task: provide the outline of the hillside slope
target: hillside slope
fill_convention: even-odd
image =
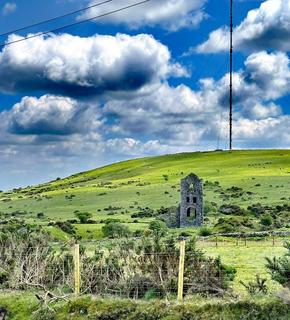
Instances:
[[[43,224],[51,220],[64,220],[74,218],[74,214],[77,210],[90,212],[97,223],[111,215],[125,222],[133,222],[132,214],[145,206],[156,210],[162,206],[168,207],[177,205],[179,201],[179,180],[191,172],[198,174],[206,182],[204,190],[206,203],[214,203],[217,207],[223,204],[237,204],[245,208],[255,203],[260,203],[267,205],[288,204],[290,197],[290,150],[254,150],[250,151],[187,153],[139,159],[118,163],[44,184],[0,194],[0,211],[6,218],[10,215],[22,215],[25,219],[38,221]],[[44,220],[35,220],[38,213],[44,213]],[[240,188],[238,194],[229,188],[234,187]],[[140,219],[141,224],[149,219]]]

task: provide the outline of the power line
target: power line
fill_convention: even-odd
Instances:
[[[87,22],[94,20],[99,19],[106,16],[123,11],[124,11],[133,7],[135,7],[148,2],[152,0],[144,0],[139,2],[138,2],[131,5],[120,8],[103,14],[90,18],[86,19],[73,23],[65,25],[64,26],[49,30],[49,31],[42,32],[26,37],[13,41],[1,44],[0,47],[1,48],[17,43],[21,42],[38,37],[49,34],[55,32],[74,26]]]
[[[69,16],[74,15],[81,12],[86,11],[95,7],[97,7],[110,2],[115,1],[113,0],[107,0],[102,2],[77,10],[62,15],[45,20],[29,25],[13,30],[0,34],[0,37],[5,36],[21,31],[34,27],[47,23],[52,22],[59,19],[64,18]]]

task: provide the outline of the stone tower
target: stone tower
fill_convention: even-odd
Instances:
[[[180,228],[192,226],[202,226],[204,218],[203,213],[203,199],[202,182],[197,175],[191,173],[190,175],[185,178],[181,180],[181,200],[180,205],[178,209],[177,216],[178,223]]]

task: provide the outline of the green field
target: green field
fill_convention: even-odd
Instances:
[[[265,257],[282,256],[286,251],[283,245],[283,241],[281,240],[277,241],[274,247],[270,241],[247,241],[246,246],[243,240],[237,244],[234,241],[220,242],[217,248],[214,242],[199,242],[198,247],[202,248],[207,254],[214,257],[221,256],[223,262],[228,265],[234,266],[237,270],[237,274],[233,284],[233,288],[235,292],[244,293],[246,292],[245,288],[240,284],[240,280],[247,282],[255,280],[255,276],[258,274],[267,279],[267,285],[271,294],[282,288],[277,282],[272,281],[265,267]]]
[[[257,203],[270,206],[289,204],[290,196],[290,150],[253,150],[251,151],[218,152],[188,153],[133,160],[114,164],[87,172],[77,174],[64,179],[58,179],[49,183],[20,189],[0,194],[0,212],[6,218],[16,212],[21,213],[17,217],[22,218],[29,222],[40,224],[56,238],[65,241],[69,240],[71,236],[56,226],[48,226],[49,222],[71,219],[75,219],[75,210],[84,211],[92,213],[95,222],[91,224],[74,224],[75,232],[85,240],[99,240],[103,238],[102,228],[104,220],[110,218],[119,219],[128,226],[131,231],[142,230],[146,229],[151,218],[131,218],[132,214],[138,212],[139,207],[149,207],[153,209],[164,207],[176,206],[179,201],[179,189],[180,179],[192,172],[197,174],[206,182],[204,188],[205,203],[215,202],[217,207],[223,204],[237,204],[245,209],[250,205]],[[264,256],[282,255],[283,251],[282,243],[272,247],[270,242],[262,245],[258,242],[245,246],[237,246],[232,242],[221,246],[215,247],[214,243],[207,244],[199,243],[209,254],[216,256],[220,254],[225,262],[238,268],[238,274],[234,286],[239,292],[242,288],[238,280],[251,280],[258,272],[265,276],[264,263]],[[233,186],[243,189],[243,196],[225,198],[221,195]],[[206,224],[213,228],[221,215],[215,212],[207,212]],[[245,227],[243,231],[261,230],[257,217],[249,215],[253,225],[249,230]],[[289,215],[285,215],[280,229],[287,231],[290,225]],[[37,220],[37,213],[44,213],[44,218]],[[172,233],[177,235],[182,231],[173,228]],[[196,229],[186,229],[187,232],[196,233]],[[238,218],[234,216],[224,217],[229,220]],[[270,286],[275,289],[275,284],[270,281]],[[219,183],[218,189],[214,185],[215,181]],[[238,226],[235,231],[241,231]]]
[[[90,227],[78,226],[78,233],[85,237],[92,232],[96,239],[101,237],[101,222],[109,217],[118,218],[124,223],[137,222],[131,217],[132,213],[138,212],[138,207],[149,207],[156,210],[162,206],[168,207],[177,205],[179,201],[179,189],[180,179],[192,172],[209,182],[204,188],[205,203],[215,202],[218,207],[222,204],[237,204],[244,208],[255,203],[260,203],[267,205],[288,204],[290,197],[290,150],[254,150],[252,151],[218,152],[188,153],[140,159],[118,163],[40,185],[20,189],[0,194],[0,213],[7,217],[13,213],[20,212],[20,216],[28,221],[45,225],[50,221],[71,219],[75,218],[75,210],[91,212],[96,224]],[[223,199],[221,193],[233,186],[241,188],[244,193],[243,197]],[[218,216],[209,212],[207,224],[214,225]],[[138,223],[145,224],[151,219],[139,219]],[[37,213],[44,213],[44,219],[37,219]],[[218,191],[211,183],[220,182]],[[131,223],[129,228],[136,229]]]
[[[290,231],[290,209],[276,209],[290,204],[290,150],[254,150],[248,151],[188,153],[139,159],[118,163],[43,184],[0,193],[0,215],[2,222],[14,218],[41,225],[56,239],[67,242],[73,237],[54,223],[76,219],[76,211],[92,213],[91,222],[86,224],[70,222],[78,236],[83,240],[102,240],[104,236],[102,228],[108,218],[118,219],[129,227],[132,232],[146,230],[150,221],[156,217],[135,218],[131,215],[140,212],[141,208],[148,207],[156,212],[161,207],[174,207],[178,205],[180,193],[180,180],[192,171],[204,180],[204,199],[206,210],[205,223],[214,232],[221,232],[219,220],[226,220],[226,225],[236,222],[232,227],[235,232],[244,232],[282,230]],[[239,241],[219,237],[218,247],[213,238],[198,241],[197,246],[213,257],[221,256],[222,262],[237,269],[237,275],[232,285],[235,294],[240,297],[247,297],[245,288],[240,284],[240,280],[246,282],[254,280],[256,273],[266,278],[270,296],[282,288],[277,282],[272,281],[265,267],[265,257],[282,256],[285,252],[283,241],[288,239],[277,238],[273,247],[271,239]],[[12,319],[22,319],[23,309],[19,315],[13,292],[10,296],[2,293],[0,300],[1,304],[10,308],[14,313]],[[219,210],[221,205],[239,205],[245,212],[241,215],[232,215],[221,214]],[[258,203],[268,208],[266,213],[254,214],[248,207]],[[170,229],[170,233],[176,236],[185,231],[192,234],[200,232],[198,228],[188,228],[184,230]],[[266,214],[271,214],[272,220],[271,226],[262,225],[260,218]],[[94,242],[86,243],[88,251],[94,249]],[[220,319],[234,319],[234,317],[223,314]],[[37,308],[37,303],[33,297],[32,309]],[[260,308],[263,303],[259,301],[256,308]],[[239,190],[237,196],[232,187]],[[23,299],[24,295],[17,293]],[[32,311],[27,309],[27,315]],[[285,313],[285,320],[289,315]],[[71,311],[65,310],[64,314]]]

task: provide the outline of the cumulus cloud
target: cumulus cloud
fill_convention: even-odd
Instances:
[[[234,125],[235,130],[234,137],[239,146],[239,147],[243,147],[268,148],[289,148],[290,142],[290,134],[289,132],[290,118],[289,114],[277,117],[271,117],[264,119],[250,120],[252,119],[242,118],[235,120]]]
[[[221,137],[225,140],[228,134],[228,110],[229,100],[228,91],[229,75],[227,74],[217,81],[211,78],[201,80],[199,90],[195,91],[184,85],[172,87],[165,83],[149,95],[132,99],[128,101],[117,100],[108,102],[104,107],[104,111],[115,120],[109,128],[110,132],[125,136],[136,136],[140,138],[146,136],[158,138],[162,144],[169,145],[213,146],[216,142],[217,138]],[[259,136],[261,141],[267,136],[271,137],[266,132],[266,123],[275,124],[275,133],[271,132],[277,139],[281,133],[278,123],[282,122],[290,125],[288,116],[283,116],[282,108],[273,101],[285,95],[290,90],[289,71],[289,59],[284,53],[268,54],[264,51],[249,56],[245,63],[245,70],[234,73],[235,128],[235,138],[246,141],[247,126],[253,122],[253,129],[249,130],[249,139],[254,136],[250,132],[254,130],[256,142]]]
[[[9,111],[0,113],[0,126],[1,162],[9,166],[12,160],[16,163],[21,160],[21,164],[30,168],[33,161],[51,166],[54,178],[62,173],[68,174],[68,168],[74,164],[74,171],[81,165],[83,170],[102,164],[128,158],[186,151],[215,149],[220,141],[220,147],[227,147],[228,135],[228,73],[218,80],[211,78],[201,79],[199,89],[193,90],[186,85],[173,86],[164,81],[149,92],[127,98],[118,96],[107,100],[100,106],[97,98],[86,103],[81,100],[53,95],[46,95],[40,98],[25,97]],[[283,110],[276,101],[287,93],[290,87],[289,76],[289,60],[284,53],[273,53],[260,52],[251,55],[247,58],[244,69],[234,73],[234,97],[235,101],[234,124],[234,135],[235,147],[249,147],[262,148],[272,147],[289,148],[290,142],[290,116],[283,114]],[[283,64],[280,68],[279,61]]]
[[[66,135],[83,132],[90,130],[94,130],[98,124],[96,108],[76,101],[70,98],[46,95],[39,98],[33,97],[24,97],[20,102],[16,104],[8,114],[8,129],[11,133],[27,135]]]
[[[234,45],[236,49],[247,51],[255,51],[272,49],[282,51],[290,51],[290,2],[283,0],[267,0],[261,4],[259,8],[249,11],[246,18],[234,30]],[[197,47],[197,51],[201,53],[211,53],[223,51],[227,51],[229,48],[229,29],[226,27],[222,27],[210,33],[208,40]]]
[[[2,14],[4,15],[8,15],[16,11],[17,9],[17,5],[15,3],[11,2],[7,2],[7,4],[6,2],[2,9]]]
[[[68,96],[81,96],[98,95],[110,93],[135,92],[155,84],[172,75],[177,76],[186,75],[186,71],[179,65],[171,62],[171,56],[168,48],[149,35],[143,34],[132,36],[121,34],[114,36],[97,35],[86,38],[67,34],[57,35],[52,34],[48,36],[43,36],[19,43],[15,46],[6,46],[0,54],[0,90],[7,92],[20,92],[40,90],[44,90],[54,94],[62,94]],[[22,39],[19,35],[12,35],[7,42]]]
[[[196,27],[206,16],[203,9],[206,0],[155,0],[143,4],[101,19],[95,21],[98,23],[124,24],[133,29],[139,28],[145,26],[159,26],[168,30],[175,31],[181,28],[188,27]],[[97,16],[106,12],[109,12],[136,3],[136,1],[128,0],[119,0],[117,6],[115,2],[106,4],[105,11],[103,7],[94,7],[79,17],[79,19],[90,18]],[[91,5],[95,4],[95,1],[90,1]]]
[[[25,97],[9,111],[5,111],[5,121],[1,121],[11,134],[26,136],[30,135],[43,136],[49,135],[51,140],[55,140],[50,136],[68,136],[76,134],[83,136],[88,145],[93,145],[96,140],[115,142],[119,138],[126,142],[125,146],[130,147],[130,139],[137,141],[158,141],[163,145],[187,146],[191,145],[206,145],[211,141],[216,141],[218,136],[227,134],[228,103],[228,89],[229,75],[227,74],[218,80],[210,78],[200,80],[200,89],[195,91],[184,85],[173,87],[165,81],[144,94],[132,96],[129,100],[125,97],[109,98],[102,107],[94,100],[86,102],[62,96],[48,95],[39,98],[33,97]],[[245,69],[234,73],[234,89],[235,115],[236,119],[247,119],[247,121],[263,121],[271,118],[275,119],[283,116],[283,111],[275,101],[286,94],[290,88],[290,78],[289,59],[285,53],[272,53],[260,52],[250,55],[245,62]],[[140,144],[133,144],[131,148],[136,149]]]

